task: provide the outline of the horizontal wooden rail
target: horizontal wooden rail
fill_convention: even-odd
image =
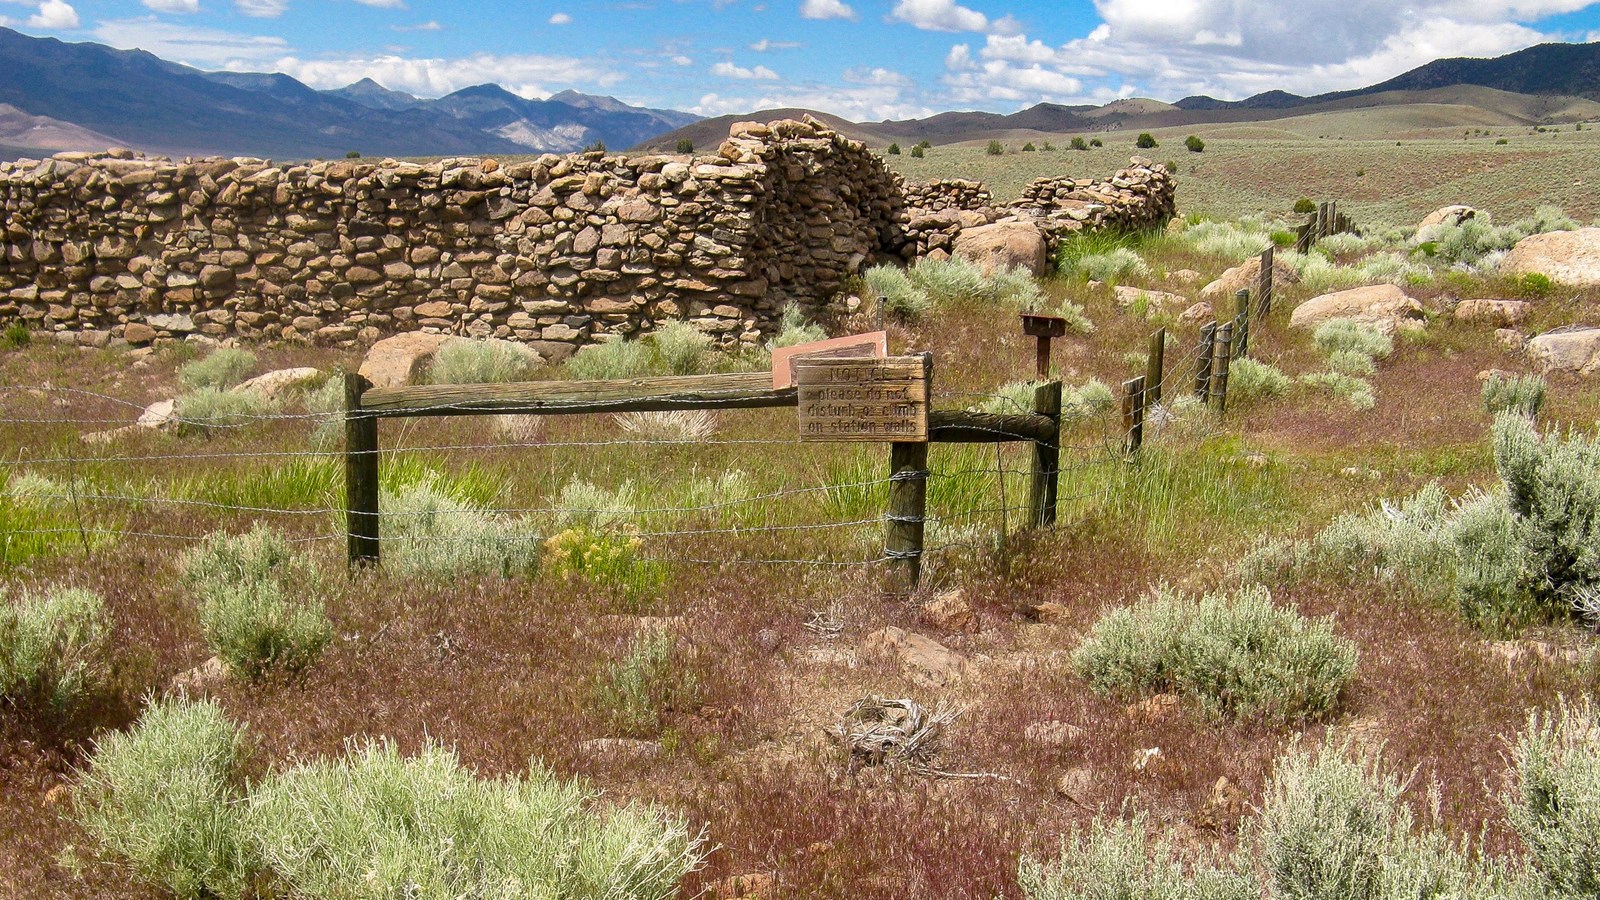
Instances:
[[[643,412],[685,409],[741,409],[798,406],[797,388],[773,389],[770,372],[709,375],[651,377],[624,380],[527,382],[496,384],[410,386],[367,390],[361,397],[360,410],[376,418],[514,413],[566,413]]]
[[[929,414],[929,442],[961,443],[1045,442],[1054,445],[1059,437],[1059,426],[1055,420],[1041,414],[995,414],[953,410],[931,410]]]

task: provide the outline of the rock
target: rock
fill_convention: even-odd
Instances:
[[[578,746],[579,751],[583,756],[615,763],[637,763],[658,759],[662,754],[662,748],[659,742],[633,739],[609,738],[600,738],[583,741]]]
[[[1498,327],[1509,327],[1517,325],[1524,321],[1531,312],[1532,306],[1529,302],[1517,300],[1469,299],[1457,304],[1452,314],[1459,321],[1488,324]]]
[[[1519,352],[1524,349],[1526,342],[1526,335],[1516,329],[1506,328],[1500,328],[1495,331],[1495,339],[1506,351]]]
[[[1372,325],[1387,334],[1392,334],[1405,322],[1425,322],[1421,304],[1393,284],[1379,284],[1321,295],[1301,303],[1291,314],[1290,325],[1295,328],[1313,328],[1332,319],[1349,319]]]
[[[1085,736],[1085,731],[1078,726],[1062,721],[1052,720],[1030,723],[1024,730],[1024,739],[1032,744],[1049,747],[1060,747],[1077,743]]]
[[[1157,747],[1136,750],[1132,763],[1133,771],[1143,771],[1155,765],[1162,759],[1163,755],[1161,748]]]
[[[1171,293],[1119,285],[1113,288],[1115,302],[1120,306],[1131,307],[1143,298],[1149,309],[1156,310],[1174,308],[1188,304],[1187,298]]]
[[[1026,611],[1029,618],[1035,621],[1045,624],[1064,624],[1070,621],[1070,610],[1063,604],[1051,601],[1047,601],[1030,606]]]
[[[1048,246],[1043,232],[1032,222],[1014,218],[962,230],[954,243],[953,255],[975,262],[988,274],[1007,267],[1021,267],[1034,276],[1045,275],[1049,269]]]
[[[959,588],[939,595],[922,605],[918,612],[919,620],[931,627],[944,631],[957,632],[975,632],[979,630],[979,622],[976,614]]]
[[[136,423],[139,428],[159,428],[170,424],[175,414],[176,400],[163,400],[149,405],[142,412]]]
[[[1600,328],[1582,325],[1575,325],[1556,329],[1537,336],[1527,342],[1526,351],[1529,357],[1540,366],[1543,374],[1559,372],[1590,376],[1600,374]]]
[[[146,316],[146,323],[159,331],[185,334],[196,330],[196,326],[191,316],[179,314],[162,314]]]
[[[1200,814],[1200,823],[1213,828],[1230,828],[1240,821],[1247,809],[1247,797],[1226,775],[1219,777],[1213,785],[1206,803]]]
[[[778,897],[775,880],[771,875],[758,873],[737,875],[718,881],[711,886],[709,893],[711,900],[733,900],[733,898],[748,898],[748,900],[774,900]]]
[[[1487,214],[1484,214],[1472,207],[1463,205],[1451,205],[1439,209],[1425,216],[1418,225],[1418,230],[1438,225],[1453,226],[1458,226],[1481,216],[1487,219]]]
[[[156,331],[147,324],[134,322],[125,325],[122,337],[130,344],[136,346],[148,344],[156,339]]]
[[[1092,806],[1097,790],[1097,782],[1092,769],[1082,766],[1069,768],[1056,782],[1055,790],[1058,795],[1082,806]]]
[[[1191,285],[1197,283],[1202,276],[1199,272],[1191,269],[1180,269],[1168,273],[1166,277],[1169,281],[1184,285]]]
[[[1518,242],[1501,261],[1499,269],[1504,274],[1541,274],[1560,284],[1583,287],[1600,285],[1600,228],[1590,227],[1572,231],[1544,233],[1530,236]]]
[[[1212,304],[1208,302],[1202,301],[1189,306],[1179,317],[1180,322],[1186,324],[1200,323],[1214,318],[1214,310]]]
[[[902,667],[910,671],[912,680],[932,686],[947,685],[968,672],[970,667],[965,657],[947,648],[933,639],[890,626],[865,636],[860,651],[863,656],[897,660]]]
[[[368,351],[358,373],[369,380],[374,387],[398,387],[410,384],[420,376],[440,347],[448,340],[449,336],[417,332],[406,332],[376,342]]]
[[[1133,721],[1150,722],[1162,721],[1177,715],[1181,708],[1181,700],[1176,694],[1162,693],[1125,707],[1125,715]]]
[[[319,369],[312,367],[298,367],[271,371],[250,379],[234,387],[232,392],[253,394],[268,402],[280,404],[286,402],[319,382],[324,375]]]
[[[169,693],[198,697],[204,696],[219,686],[227,676],[226,668],[220,657],[213,656],[198,666],[177,675],[169,682]]]
[[[1261,268],[1260,257],[1256,256],[1238,266],[1228,269],[1216,280],[1206,285],[1201,292],[1200,298],[1215,304],[1221,301],[1232,302],[1232,298],[1239,289],[1250,290],[1253,297],[1258,289]],[[1298,284],[1300,280],[1299,275],[1282,260],[1274,256],[1273,277],[1275,285]]]

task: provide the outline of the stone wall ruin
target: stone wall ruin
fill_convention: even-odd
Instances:
[[[715,157],[551,155],[505,165],[491,159],[450,159],[432,163],[354,160],[280,165],[248,158],[171,161],[115,151],[0,164],[0,318],[92,346],[122,339],[135,344],[196,334],[218,339],[305,340],[341,345],[370,342],[387,333],[414,330],[520,340],[558,361],[584,343],[651,331],[664,321],[686,319],[726,344],[764,340],[790,302],[815,315],[836,300],[847,279],[874,262],[947,250],[961,228],[1023,214],[1054,235],[1072,227],[1112,227],[1171,215],[1171,178],[1146,162],[1093,186],[1057,179],[1005,207],[972,181],[907,185],[864,146],[811,120],[736,124]],[[1109,197],[1083,206],[1074,191]]]

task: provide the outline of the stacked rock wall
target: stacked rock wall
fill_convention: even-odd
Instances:
[[[220,338],[310,339],[339,344],[411,329],[520,339],[556,359],[594,338],[652,330],[661,321],[684,318],[727,342],[758,340],[793,301],[814,312],[883,247],[899,248],[900,184],[865,147],[809,122],[740,126],[714,157],[551,155],[503,167],[493,160],[459,159],[427,164],[352,160],[284,166],[251,159],[210,159],[177,163],[125,153],[77,154],[0,166],[0,320],[21,320],[35,330],[76,333],[85,344],[124,338],[136,343],[195,332]]]
[[[715,157],[552,155],[504,166],[491,159],[456,159],[427,164],[354,160],[285,165],[244,158],[174,162],[115,151],[0,164],[0,318],[92,345],[123,339],[135,344],[190,335],[351,343],[409,330],[517,339],[558,360],[586,342],[649,331],[668,320],[686,319],[726,344],[757,341],[773,330],[790,302],[815,315],[837,298],[845,280],[873,261],[948,254],[961,230],[1016,215],[1036,220],[1052,241],[1075,229],[1145,227],[1171,216],[1173,183],[1166,171],[1140,159],[1108,181],[1040,179],[1014,203],[1000,207],[980,183],[955,180],[909,186],[863,146],[809,120],[736,124]]]

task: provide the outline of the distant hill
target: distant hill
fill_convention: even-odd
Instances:
[[[92,43],[67,43],[0,28],[0,103],[20,113],[57,122],[62,144],[49,144],[39,129],[27,141],[0,130],[0,144],[32,150],[86,149],[84,141],[178,155],[243,155],[300,158],[342,156],[353,150],[369,156],[420,156],[571,151],[600,140],[619,149],[697,120],[692,114],[631,107],[611,97],[593,97],[569,91],[545,101],[530,101],[488,84],[435,100],[419,99],[365,80],[337,90],[318,91],[284,74],[202,72],[138,50],[123,51]]]

